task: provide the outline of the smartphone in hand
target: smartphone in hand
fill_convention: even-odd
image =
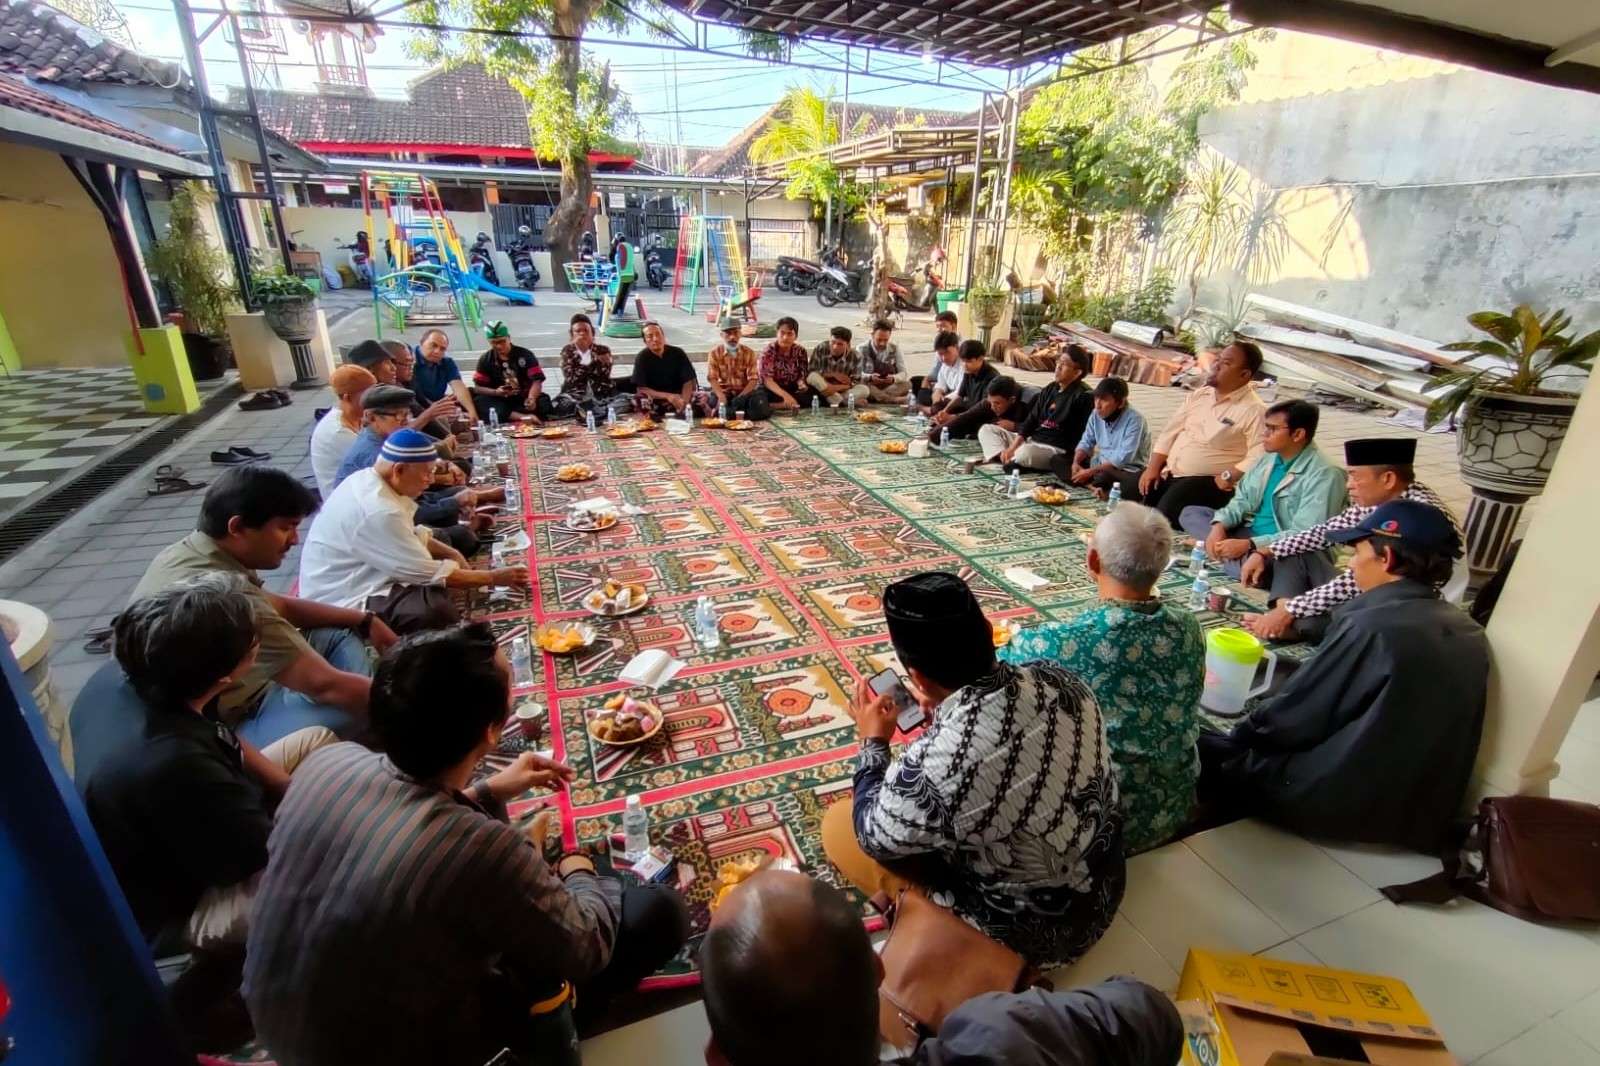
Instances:
[[[887,668],[867,681],[870,689],[878,696],[889,696],[893,701],[897,710],[897,725],[902,733],[925,725],[927,718],[926,713],[911,694],[904,682],[892,668]]]

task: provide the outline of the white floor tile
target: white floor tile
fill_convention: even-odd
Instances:
[[[20,481],[6,480],[0,482],[0,499],[18,498],[27,496],[40,489],[47,487],[50,482],[44,481]]]
[[[699,1066],[704,1063],[704,1048],[710,1033],[703,1005],[698,1001],[610,1032],[583,1042],[581,1048],[583,1062],[588,1066],[636,1066],[647,1063],[657,1066]]]
[[[7,463],[13,463],[34,460],[50,455],[53,449],[47,448],[0,448],[0,459]]]
[[[1464,899],[1443,907],[1376,904],[1301,936],[1299,941],[1329,966],[1395,976],[1406,982],[1444,1034],[1448,1045],[1462,1061],[1471,1061],[1504,1044],[1540,1022],[1573,1005],[1600,988],[1600,943],[1579,933],[1527,923]]]
[[[1580,1037],[1596,1050],[1600,1050],[1600,992],[1597,992],[1557,1015],[1555,1019]]]
[[[81,455],[57,455],[33,460],[19,466],[15,469],[20,473],[43,472],[70,469],[84,464],[96,457],[92,453]]]
[[[1238,952],[1254,952],[1287,939],[1289,934],[1236,888],[1180,842],[1134,857],[1128,864],[1128,887],[1120,912],[1174,969],[1180,969],[1190,946]]]
[[[1552,1020],[1542,1023],[1497,1049],[1476,1060],[1474,1066],[1600,1066],[1600,1051],[1590,1046],[1557,1022]]]
[[[1168,963],[1120,913],[1098,943],[1075,964],[1054,971],[1049,976],[1058,990],[1090,986],[1117,975],[1134,976],[1157,988],[1170,993],[1176,990],[1179,978],[1179,970]]]
[[[1314,845],[1297,836],[1256,821],[1239,821],[1186,839],[1184,843],[1291,935],[1297,935],[1377,901],[1381,897],[1374,889]]]
[[[1436,857],[1424,855],[1394,846],[1373,844],[1335,844],[1319,842],[1317,847],[1376,890],[1392,884],[1402,884],[1417,880],[1439,872],[1442,866]]]

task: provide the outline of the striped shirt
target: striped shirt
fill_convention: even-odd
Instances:
[[[503,1045],[487,1025],[479,990],[492,967],[503,961],[532,987],[591,976],[607,964],[620,918],[620,882],[577,872],[563,884],[480,785],[466,793],[452,792],[404,775],[384,756],[348,742],[313,753],[298,768],[275,820],[249,934],[243,991],[259,1036],[283,1066],[396,1066],[483,1062]]]

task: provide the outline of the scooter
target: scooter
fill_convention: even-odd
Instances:
[[[802,294],[813,291],[822,277],[823,265],[818,262],[797,257],[780,256],[774,276],[774,284],[780,291]]]
[[[648,247],[644,255],[647,281],[652,288],[659,290],[663,288],[668,276],[668,272],[663,260],[660,249],[662,242],[661,234],[653,234],[650,239]]]
[[[531,229],[525,225],[518,228],[518,236],[509,247],[508,252],[519,287],[530,290],[536,287],[541,277],[533,258],[532,237]]]
[[[825,252],[825,263],[816,286],[816,298],[823,307],[832,307],[840,303],[863,303],[867,296],[868,272],[860,269],[849,268],[843,255],[837,254],[827,261]]]
[[[487,282],[498,285],[499,281],[491,252],[492,240],[487,233],[479,232],[468,253],[469,271],[480,273]]]

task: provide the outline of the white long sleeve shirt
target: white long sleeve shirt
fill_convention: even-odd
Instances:
[[[369,597],[388,593],[395,586],[440,584],[458,567],[454,560],[436,560],[428,554],[429,530],[414,524],[416,502],[395,492],[373,467],[349,475],[323,503],[300,555],[299,595],[304,598],[351,609],[364,609]]]
[[[339,408],[333,407],[315,425],[310,442],[310,454],[316,482],[321,493],[325,498],[331,494],[339,467],[346,453],[357,438],[357,433],[346,426],[343,422]]]

